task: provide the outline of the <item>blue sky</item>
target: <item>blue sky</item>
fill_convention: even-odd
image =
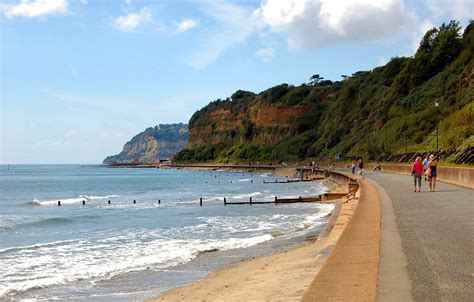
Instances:
[[[404,0],[337,0],[291,1],[277,0],[233,1],[172,1],[0,0],[1,84],[0,163],[99,163],[108,155],[118,153],[126,141],[145,128],[161,123],[187,122],[194,112],[216,98],[226,98],[239,88],[257,92],[281,83],[298,85],[307,81],[312,74],[318,73],[328,79],[339,80],[341,74],[349,74],[361,70],[369,70],[386,62],[393,56],[412,56],[424,32],[431,27],[456,18],[464,25],[474,16],[474,0]]]

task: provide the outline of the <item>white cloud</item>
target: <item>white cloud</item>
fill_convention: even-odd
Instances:
[[[153,18],[152,17],[151,10],[147,7],[143,7],[140,11],[117,17],[113,21],[114,26],[118,29],[124,31],[131,31],[143,24],[151,22]]]
[[[198,69],[203,68],[215,61],[227,50],[236,44],[244,42],[255,30],[255,26],[251,18],[251,11],[243,7],[223,1],[206,1],[202,3],[204,12],[213,19],[219,23],[219,26],[205,33],[206,36],[197,48],[187,60],[187,63]]]
[[[271,62],[274,58],[275,54],[275,50],[273,48],[269,47],[270,48],[265,48],[259,49],[256,53],[257,56],[264,62]]]
[[[462,21],[463,20],[467,20],[474,16],[474,0],[426,0],[427,5],[433,16],[433,18],[438,18],[442,17],[446,15],[451,18]]]
[[[425,20],[425,21],[418,25],[419,26],[412,31],[413,40],[411,50],[410,56],[415,54],[423,37],[429,29],[430,29],[436,26],[429,20]]]
[[[16,17],[24,17],[29,18],[40,17],[48,15],[57,14],[63,14],[67,12],[68,4],[68,0],[38,0],[34,1],[30,0],[22,0],[20,4],[11,6],[4,6],[3,8],[5,16],[10,19]]]
[[[178,33],[182,33],[198,26],[199,24],[199,22],[195,20],[191,19],[185,19],[181,21],[176,23],[176,30]]]
[[[306,1],[292,0],[288,1],[266,0],[258,9],[254,11],[253,16],[260,28],[267,28],[274,32],[281,32],[287,35],[290,48],[316,48],[343,42],[353,42],[370,41],[387,38],[409,29],[415,23],[417,19],[415,14],[406,10],[402,0],[322,0]]]

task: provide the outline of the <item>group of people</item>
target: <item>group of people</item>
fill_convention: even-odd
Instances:
[[[417,186],[418,188],[418,192],[421,192],[421,188],[422,176],[424,176],[425,181],[428,181],[429,185],[429,191],[434,192],[436,187],[437,169],[437,159],[433,154],[425,158],[422,163],[421,157],[417,157],[415,161],[412,166],[411,174],[413,175],[414,179],[414,192],[417,192]]]
[[[364,169],[364,162],[362,158],[360,158],[358,164],[358,170],[359,168],[358,174],[361,175],[363,173]],[[356,166],[354,161],[352,161],[351,164],[351,170],[353,174],[355,174]]]

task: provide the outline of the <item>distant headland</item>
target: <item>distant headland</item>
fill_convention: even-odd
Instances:
[[[185,147],[188,141],[188,124],[178,123],[176,124],[160,124],[154,127],[147,128],[142,132],[136,135],[124,145],[122,152],[116,155],[106,157],[103,162],[104,164],[121,163],[153,163],[159,160],[170,158]]]

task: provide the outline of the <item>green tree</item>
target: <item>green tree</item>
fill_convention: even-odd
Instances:
[[[320,81],[324,79],[324,77],[322,77],[318,74],[317,74],[310,76],[310,82],[308,82],[312,85],[317,85]]]

